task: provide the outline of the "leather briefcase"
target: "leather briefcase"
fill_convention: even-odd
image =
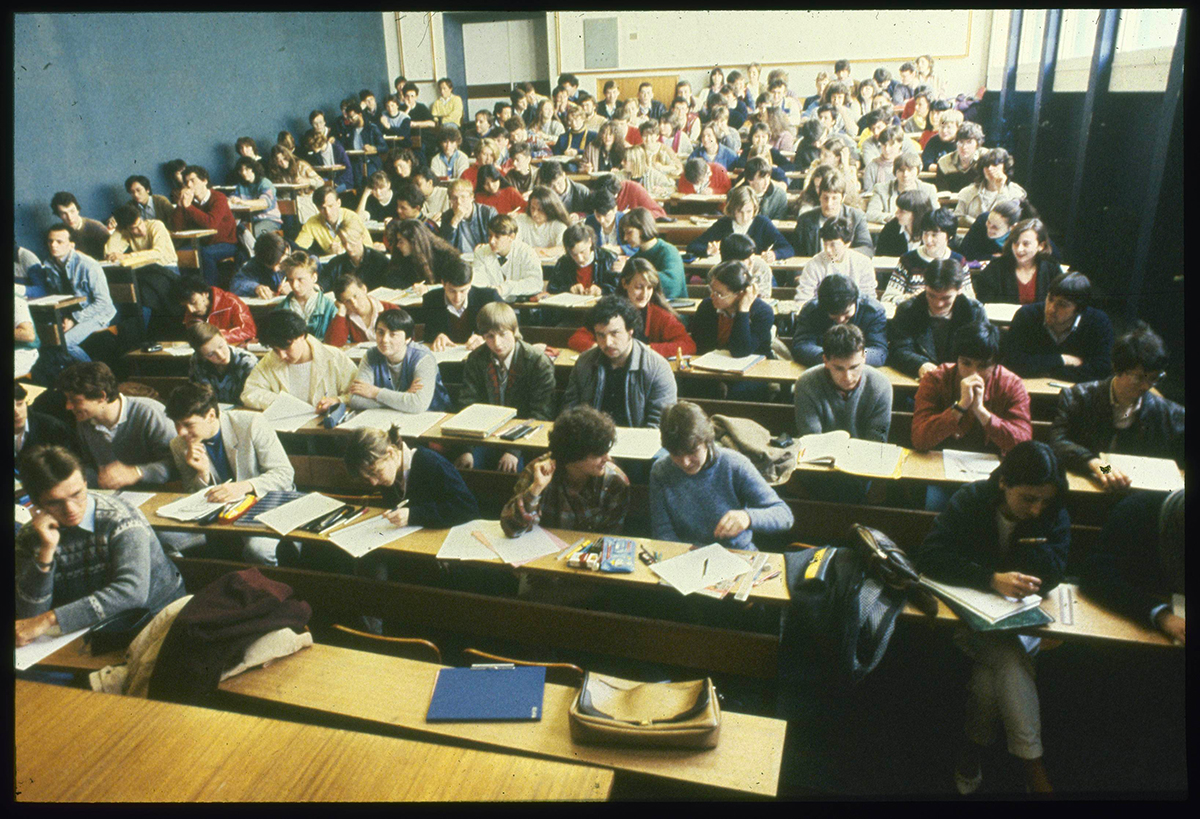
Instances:
[[[570,707],[569,721],[572,738],[579,743],[636,745],[646,747],[670,747],[711,748],[717,746],[720,724],[720,710],[716,691],[711,679],[669,683],[644,683],[588,672],[584,676],[580,692]]]

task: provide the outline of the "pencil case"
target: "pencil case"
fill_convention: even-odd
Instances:
[[[635,566],[636,544],[631,540],[612,537],[604,537],[601,553],[600,571],[614,573],[633,573]]]

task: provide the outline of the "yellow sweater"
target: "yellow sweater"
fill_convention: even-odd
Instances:
[[[456,126],[461,126],[464,114],[464,108],[462,100],[459,96],[451,94],[448,98],[439,98],[433,102],[430,108],[431,113],[440,124],[452,124]]]
[[[178,262],[177,256],[168,228],[159,220],[144,220],[147,234],[143,237],[131,237],[119,229],[112,232],[104,247],[105,256],[114,253],[121,254],[133,251],[151,250],[155,252],[155,262],[167,266],[177,266]]]

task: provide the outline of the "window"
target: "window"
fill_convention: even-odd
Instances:
[[[1090,61],[1094,49],[1096,33],[1100,13],[1099,9],[1068,9],[1064,11],[1058,51],[1058,60],[1059,64],[1069,60],[1080,58]]]
[[[1163,9],[1123,9],[1118,27],[1116,53],[1163,48],[1174,48],[1181,19],[1181,9]]]

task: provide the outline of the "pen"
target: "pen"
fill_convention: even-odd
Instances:
[[[705,558],[703,565],[702,573],[702,577],[705,577],[707,573],[707,569],[709,560]]]
[[[539,424],[530,426],[523,432],[519,435],[514,440],[530,436],[542,428],[543,424]]]

